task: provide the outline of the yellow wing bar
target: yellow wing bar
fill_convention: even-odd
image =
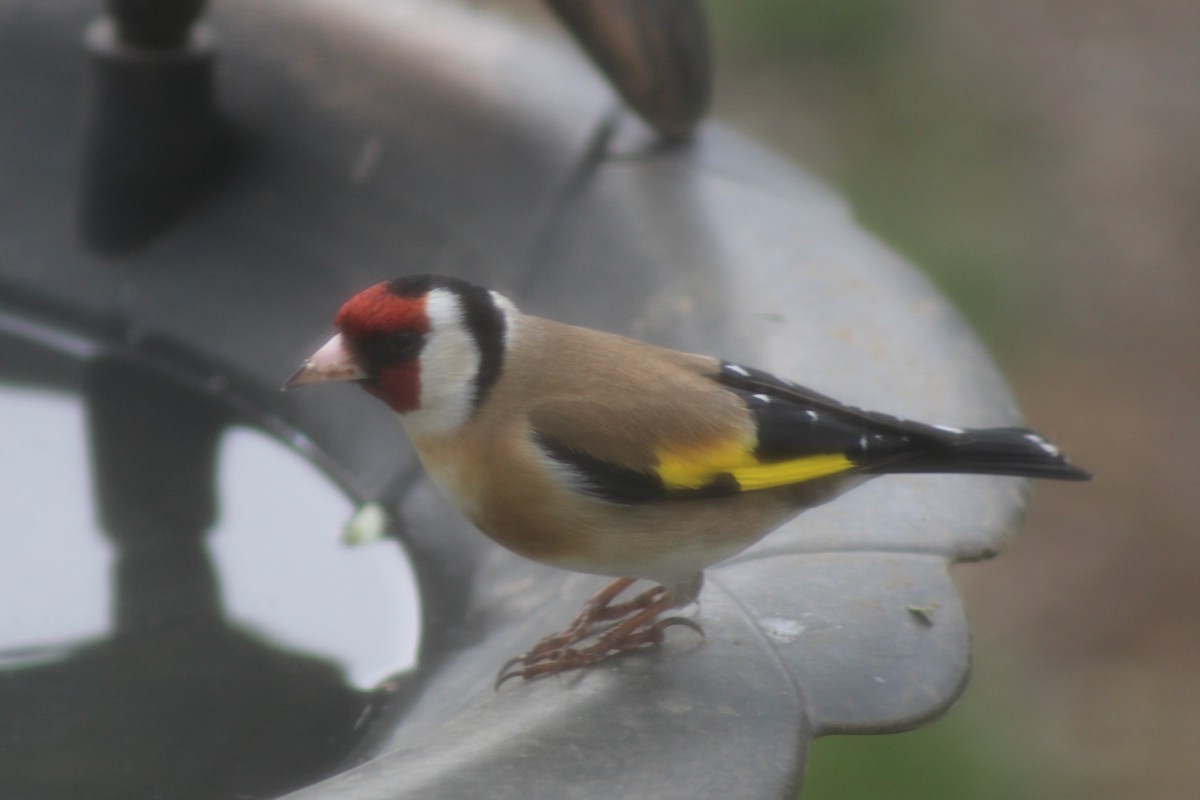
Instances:
[[[856,466],[841,453],[818,454],[780,462],[766,463],[758,460],[754,455],[755,442],[752,437],[748,442],[729,439],[698,446],[666,448],[657,451],[658,463],[656,470],[667,490],[697,490],[705,487],[720,475],[729,474],[737,481],[742,490],[751,491],[796,484],[846,471]]]
[[[843,455],[834,453],[809,456],[784,462],[770,463],[756,463],[730,471],[744,491],[756,490],[796,484],[846,471],[854,467],[853,463]]]

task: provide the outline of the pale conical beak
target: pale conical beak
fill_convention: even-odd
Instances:
[[[325,382],[355,380],[368,377],[346,346],[342,334],[338,333],[333,336],[307,359],[283,386],[285,390],[300,386]]]

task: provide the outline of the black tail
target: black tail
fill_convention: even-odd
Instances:
[[[959,432],[949,432],[939,428],[925,447],[915,447],[897,457],[867,468],[867,472],[890,473],[959,473],[1013,476],[1065,480],[1091,480],[1091,474],[1071,464],[1054,445],[1038,434],[1023,428],[972,429]]]

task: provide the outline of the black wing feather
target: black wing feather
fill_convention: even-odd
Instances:
[[[635,504],[652,502],[665,499],[670,495],[659,475],[617,465],[571,448],[559,440],[541,431],[535,431],[535,442],[550,457],[569,467],[576,477],[578,490],[585,494],[610,502],[622,504]]]
[[[756,455],[763,461],[781,461],[824,453],[842,453],[864,473],[968,473],[1078,480],[1088,480],[1092,475],[1070,464],[1052,444],[1036,433],[1024,428],[959,429],[925,424],[846,405],[823,394],[759,370],[723,361],[716,380],[743,397],[758,423],[759,443]]]
[[[876,467],[925,451],[932,451],[949,445],[953,440],[954,433],[939,428],[849,406],[810,389],[759,370],[724,361],[718,375],[718,381],[743,398],[754,417],[758,428],[759,440],[756,456],[765,462],[778,462],[822,454],[841,453],[862,468]]]

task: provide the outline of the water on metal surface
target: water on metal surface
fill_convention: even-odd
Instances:
[[[409,562],[394,538],[351,550],[340,542],[340,530],[353,513],[353,502],[325,475],[285,446],[220,407],[219,397],[193,397],[193,390],[127,359],[82,359],[62,346],[4,335],[0,325],[0,482],[3,495],[0,546],[0,786],[7,798],[170,798],[270,797],[333,772],[355,757],[372,719],[389,695],[375,686],[413,665],[417,639],[417,603]]]

